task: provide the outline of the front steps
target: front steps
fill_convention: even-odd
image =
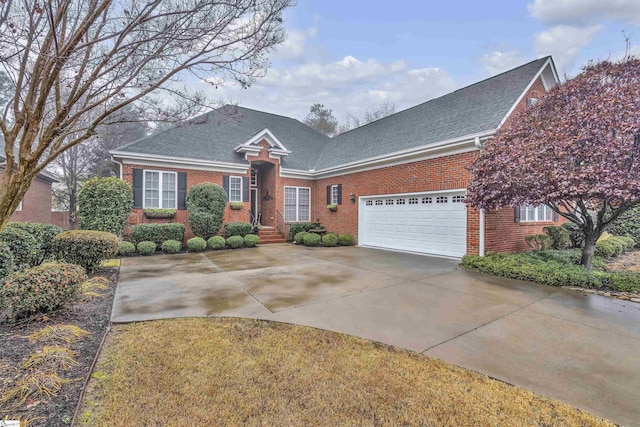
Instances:
[[[258,235],[260,239],[260,244],[285,243],[287,242],[287,239],[276,229],[272,227],[263,227],[259,228]]]

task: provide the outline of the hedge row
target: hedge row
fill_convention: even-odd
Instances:
[[[600,240],[596,244],[595,251],[595,255],[604,258],[608,258],[622,254],[633,248],[637,244],[634,238],[627,236],[611,236]]]
[[[297,244],[303,244],[306,246],[317,246],[320,244],[327,247],[344,246],[349,246],[353,245],[353,236],[346,234],[326,233],[325,235],[321,236],[315,233],[309,233],[304,231],[300,231],[294,236],[293,241]]]
[[[224,224],[225,233],[227,238],[233,236],[239,236],[244,238],[247,235],[252,233],[253,227],[251,223],[245,222],[232,222]]]
[[[588,288],[599,288],[606,286],[619,291],[635,291],[640,290],[640,274],[598,271],[588,271],[582,266],[564,261],[557,257],[551,256],[546,260],[539,255],[543,252],[533,253],[507,254],[493,254],[482,257],[468,255],[462,258],[462,265],[467,268],[504,277],[541,283],[554,286],[570,286]]]
[[[156,245],[161,246],[166,240],[175,240],[181,242],[183,241],[185,230],[185,226],[180,223],[169,223],[165,224],[142,224],[133,226],[131,229],[130,241],[135,245],[144,241],[150,241],[156,243]]]

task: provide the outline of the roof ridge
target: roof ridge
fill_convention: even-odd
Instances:
[[[410,110],[422,106],[426,104],[451,95],[458,92],[499,77],[505,74],[510,73],[539,61],[546,60],[552,57],[548,55],[544,57],[536,59],[511,69],[507,70],[495,75],[468,85],[434,98],[428,100],[389,115],[375,120],[358,127],[349,130],[333,137],[330,139],[333,139],[346,134],[355,130],[357,130],[369,125]]]

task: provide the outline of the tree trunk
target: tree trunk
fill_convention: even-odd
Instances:
[[[585,267],[588,271],[592,271],[592,262],[595,250],[595,246],[598,239],[602,233],[594,230],[594,231],[585,234],[585,244],[582,252],[581,261],[581,265]]]

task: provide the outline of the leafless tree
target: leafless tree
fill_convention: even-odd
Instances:
[[[395,103],[386,100],[377,106],[368,108],[361,117],[353,114],[348,114],[343,122],[339,127],[339,133],[343,133],[347,131],[388,116],[395,113],[396,110]]]
[[[37,174],[62,153],[95,135],[98,127],[108,125],[115,112],[130,104],[153,116],[149,120],[166,119],[182,111],[164,109],[168,95],[195,107],[206,108],[212,105],[201,94],[183,89],[190,80],[210,81],[214,77],[234,80],[246,88],[268,68],[267,52],[283,41],[282,14],[293,0],[108,0],[2,0],[0,4],[0,69],[8,76],[13,93],[3,107],[0,129],[5,141],[6,166],[0,180],[0,230],[2,230]]]

